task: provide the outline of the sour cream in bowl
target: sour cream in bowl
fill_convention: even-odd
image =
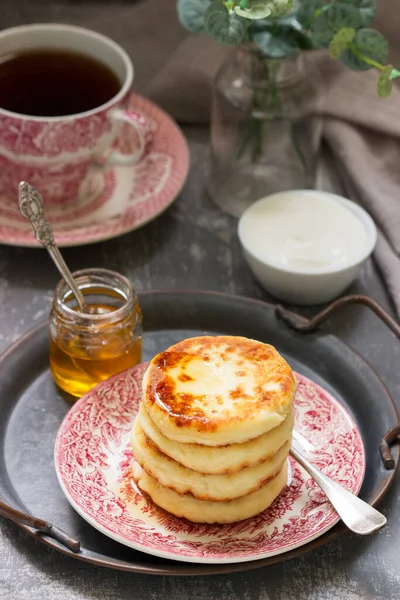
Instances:
[[[306,305],[328,302],[341,294],[357,278],[362,266],[371,254],[376,244],[376,227],[367,212],[354,202],[330,193],[312,190],[297,190],[278,193],[261,199],[248,208],[239,219],[238,233],[245,257],[255,276],[266,290],[276,297],[287,302]]]

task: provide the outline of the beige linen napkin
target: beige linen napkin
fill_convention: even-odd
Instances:
[[[400,316],[400,91],[396,88],[388,99],[379,99],[376,94],[376,72],[355,73],[347,70],[340,64],[330,60],[328,56],[318,57],[318,66],[326,75],[325,98],[323,120],[323,138],[329,145],[334,158],[334,162],[346,195],[366,208],[374,219],[378,229],[378,241],[374,255],[397,311]],[[326,171],[326,177],[320,174],[318,188],[340,192],[340,186],[330,186],[329,179],[330,174]]]

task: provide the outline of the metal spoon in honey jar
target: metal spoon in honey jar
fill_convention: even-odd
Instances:
[[[84,296],[78,287],[71,272],[68,267],[55,243],[52,228],[45,216],[42,197],[38,191],[26,182],[22,181],[19,185],[19,208],[22,215],[28,219],[32,226],[36,238],[41,245],[47,249],[52,259],[59,271],[62,277],[70,288],[78,304],[80,313],[87,313],[91,312],[85,302]]]

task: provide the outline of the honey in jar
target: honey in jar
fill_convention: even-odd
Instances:
[[[117,273],[103,269],[89,269],[74,273],[74,277],[84,297],[88,310],[87,314],[79,311],[75,298],[63,280],[57,286],[50,318],[50,367],[54,380],[59,387],[73,396],[80,397],[99,383],[120,372],[141,362],[142,348],[142,325],[141,314],[135,291],[129,280]]]

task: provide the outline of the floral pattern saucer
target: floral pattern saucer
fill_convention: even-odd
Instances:
[[[161,213],[174,201],[184,185],[189,170],[189,152],[183,133],[172,119],[156,105],[143,97],[133,94],[130,101],[130,108],[145,117],[151,131],[151,140],[142,159],[134,166],[101,168],[94,164],[82,184],[78,198],[65,206],[51,206],[46,209],[46,215],[52,224],[56,243],[61,247],[81,245],[106,240],[137,229],[155,218]],[[39,247],[28,221],[20,214],[17,200],[0,193],[0,244],[33,247]],[[123,130],[118,145],[120,152],[129,152],[132,139]]]

